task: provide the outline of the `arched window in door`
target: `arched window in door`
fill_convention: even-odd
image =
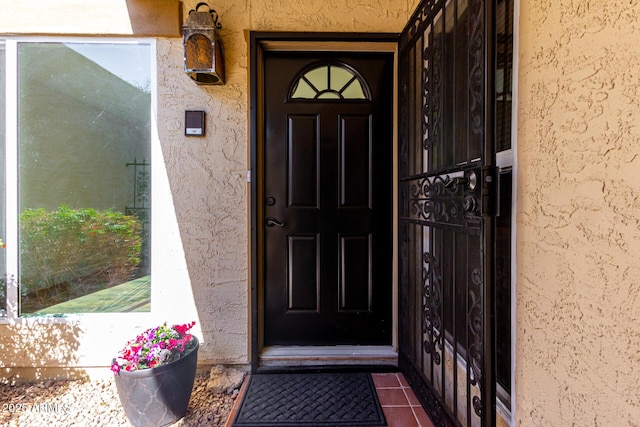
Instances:
[[[333,62],[317,64],[315,64],[303,70],[294,80],[289,91],[289,100],[371,100],[370,91],[365,81],[357,71],[345,64]]]

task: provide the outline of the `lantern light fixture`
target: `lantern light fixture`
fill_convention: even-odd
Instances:
[[[184,51],[184,72],[198,84],[205,85],[225,84],[225,71],[223,51],[223,47],[217,31],[223,27],[218,21],[218,15],[216,11],[210,8],[206,2],[196,4],[196,8],[190,11],[187,19],[182,28]],[[202,7],[206,7],[209,11],[198,11]]]

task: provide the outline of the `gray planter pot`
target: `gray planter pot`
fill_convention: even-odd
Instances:
[[[193,387],[196,370],[199,342],[195,336],[196,346],[188,353],[180,359],[160,367],[129,372],[121,371],[115,377],[115,382],[120,400],[127,417],[134,427],[153,427],[169,425],[185,415]]]

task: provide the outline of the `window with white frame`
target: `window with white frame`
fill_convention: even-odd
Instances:
[[[3,45],[0,76],[2,92],[3,153],[1,177],[7,184],[1,207],[6,230],[2,229],[4,280],[0,294],[5,315],[14,316],[57,315],[75,313],[149,311],[151,290],[150,253],[151,124],[154,47],[151,41],[131,41],[60,39],[5,39]]]
[[[5,124],[6,110],[6,76],[5,70],[6,58],[6,50],[4,41],[0,39],[0,141],[4,143],[6,136],[6,128]],[[5,203],[4,190],[5,186],[4,159],[4,150],[0,148],[0,238],[5,235],[5,227],[4,212]],[[6,259],[0,252],[0,318],[6,316]],[[0,246],[4,247],[4,242],[0,242]]]

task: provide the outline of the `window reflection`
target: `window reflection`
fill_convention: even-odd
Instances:
[[[140,174],[148,170],[150,155],[150,46],[145,44],[123,44],[29,43],[18,43],[18,126],[19,268],[20,312],[24,314],[44,314],[86,312],[148,311],[150,302],[150,276],[148,247],[148,175],[145,195],[140,194]],[[141,203],[140,197],[147,198],[146,203]]]

